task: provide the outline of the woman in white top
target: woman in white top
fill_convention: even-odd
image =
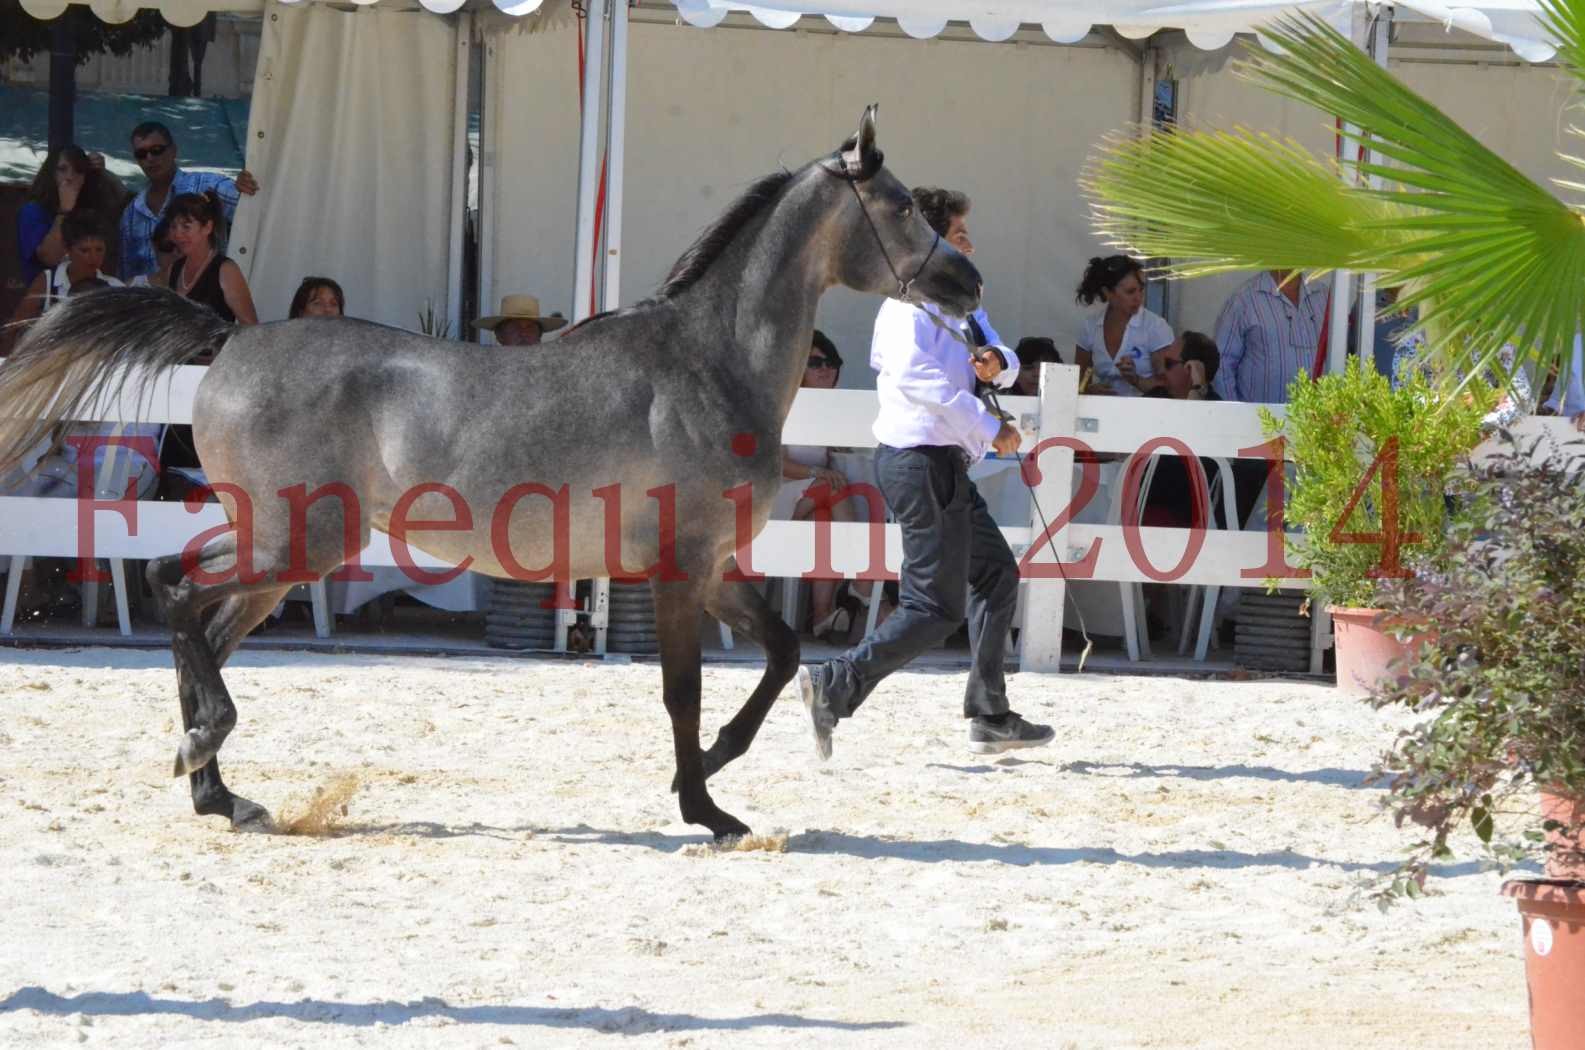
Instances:
[[[1086,321],[1076,349],[1076,364],[1093,376],[1089,392],[1139,396],[1163,384],[1160,355],[1175,342],[1172,331],[1163,319],[1143,306],[1144,292],[1143,267],[1138,261],[1121,254],[1091,259],[1076,294],[1077,301],[1085,306],[1104,301],[1105,308],[1092,314]]]
[[[67,216],[63,226],[66,255],[56,266],[44,269],[32,281],[13,315],[13,323],[27,322],[39,317],[52,306],[68,297],[74,287],[120,287],[123,283],[117,278],[104,274],[101,269],[106,257],[108,243],[96,212],[79,211]]]
[[[784,445],[782,450],[783,482],[772,508],[771,517],[778,520],[806,520],[813,516],[818,503],[806,491],[821,481],[838,491],[848,485],[847,477],[833,466],[829,447],[823,446]],[[819,639],[844,642],[855,624],[852,611],[835,603],[840,580],[810,580],[812,635]],[[835,389],[843,360],[828,336],[815,330],[801,387],[819,389]],[[867,503],[862,496],[850,496],[831,506],[831,519],[836,522],[867,520]],[[871,598],[872,581],[854,580],[849,592],[861,606],[867,607]]]

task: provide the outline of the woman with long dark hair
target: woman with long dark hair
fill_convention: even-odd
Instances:
[[[101,224],[108,223],[113,230],[128,194],[125,187],[78,146],[69,145],[50,152],[34,178],[28,197],[17,215],[17,247],[23,282],[31,282],[43,270],[56,267],[66,258],[68,246],[63,235],[66,219],[77,210],[92,211]],[[111,273],[117,272],[112,261],[103,268]]]

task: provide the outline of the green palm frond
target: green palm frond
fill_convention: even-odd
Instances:
[[[1094,225],[1111,243],[1144,257],[1170,258],[1173,275],[1187,277],[1250,268],[1253,259],[1262,267],[1319,270],[1354,267],[1370,252],[1375,241],[1369,229],[1388,209],[1347,189],[1334,164],[1317,158],[1299,145],[1245,129],[1196,131],[1181,129],[1164,129],[1142,138],[1122,134],[1111,137],[1079,181],[1091,202]]]
[[[1557,0],[1541,0],[1541,23],[1558,46],[1557,61],[1577,80],[1585,83],[1585,5]]]
[[[1362,175],[1379,177],[1387,187],[1373,195],[1402,207],[1403,213],[1379,226],[1385,242],[1374,266],[1388,283],[1407,286],[1400,305],[1420,307],[1422,322],[1440,333],[1439,348],[1461,374],[1488,363],[1505,341],[1529,345],[1543,369],[1568,352],[1585,304],[1585,228],[1578,213],[1502,159],[1434,105],[1417,95],[1331,27],[1315,19],[1285,20],[1269,34],[1286,53],[1279,55],[1257,53],[1240,65],[1241,73],[1260,86],[1333,114],[1361,129],[1352,141],[1367,142],[1381,161],[1360,166]],[[1585,2],[1559,3],[1585,16]]]
[[[1381,189],[1345,184],[1332,167],[1291,143],[1240,132],[1181,131],[1140,140],[1109,139],[1092,158],[1083,184],[1102,234],[1145,255],[1173,257],[1173,272],[1184,275],[1234,269],[1375,270],[1384,286],[1401,286],[1400,305],[1415,306],[1432,338],[1431,352],[1464,377],[1491,366],[1506,341],[1520,348],[1514,364],[1546,370],[1566,361],[1573,335],[1585,321],[1585,226],[1579,213],[1514,168],[1328,25],[1308,16],[1282,20],[1265,33],[1282,51],[1273,54],[1253,49],[1239,65],[1241,75],[1270,90],[1336,116],[1359,129],[1349,147],[1368,142],[1375,159],[1360,174],[1379,178]],[[1585,0],[1543,0],[1565,64],[1585,70]]]

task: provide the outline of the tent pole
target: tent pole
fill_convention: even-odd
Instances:
[[[600,172],[600,134],[605,76],[605,0],[585,0],[587,31],[582,99],[575,245],[574,249],[575,271],[572,312],[575,321],[589,317],[594,278],[594,233],[596,197]],[[568,627],[577,619],[574,609],[557,608],[553,647],[556,652],[567,652]],[[603,641],[603,631],[597,634],[597,649]]]
[[[1326,354],[1326,372],[1338,374],[1347,368],[1348,326],[1353,291],[1352,272],[1338,269],[1334,274],[1328,322],[1329,338]],[[1351,143],[1351,136],[1359,130],[1350,124],[1343,124],[1338,133],[1338,144],[1340,176],[1345,182],[1352,183],[1356,180],[1357,166],[1349,157],[1355,148]],[[1352,8],[1351,37],[1355,45],[1368,51],[1370,19],[1363,4],[1358,4]]]
[[[594,277],[593,268],[595,200],[599,175],[599,136],[603,104],[605,41],[605,0],[588,0],[586,7],[587,42],[585,57],[583,100],[580,140],[576,235],[574,252],[575,274],[572,314],[575,321],[589,316]]]
[[[1359,346],[1362,359],[1368,354],[1374,359],[1376,316],[1376,272],[1362,274],[1361,283],[1359,330]],[[1379,10],[1370,27],[1368,53],[1382,67],[1387,69],[1393,11],[1389,5]],[[1379,188],[1381,180],[1373,176],[1368,180],[1372,188]],[[1364,159],[1368,164],[1373,158],[1372,151],[1367,147],[1364,153]]]
[[[601,302],[603,309],[612,310],[620,306],[621,243],[623,208],[625,135],[625,116],[627,89],[629,22],[628,0],[613,0],[609,109],[607,128],[607,192],[605,218],[604,282]]]
[[[454,81],[451,198],[449,217],[448,265],[446,314],[458,338],[466,338],[465,320],[461,317],[463,297],[463,238],[467,201],[467,175],[469,71],[472,37],[472,14],[463,11],[457,20],[456,69]]]

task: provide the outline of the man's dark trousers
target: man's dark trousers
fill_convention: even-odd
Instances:
[[[964,705],[965,717],[1003,715],[1009,710],[1003,670],[1006,642],[1016,607],[1018,572],[1017,562],[967,473],[967,454],[953,446],[924,446],[900,449],[880,444],[875,457],[876,475],[887,505],[903,536],[899,609],[855,647],[819,668],[826,700],[837,717],[849,717],[885,677],[952,636],[968,614],[972,663]]]

